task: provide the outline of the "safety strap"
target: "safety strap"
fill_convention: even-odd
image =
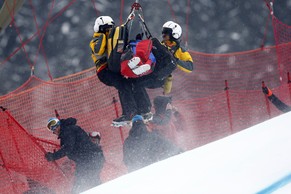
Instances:
[[[136,2],[132,4],[130,13],[128,17],[127,16],[127,20],[124,25],[128,28],[129,34],[130,37],[132,21],[134,20],[136,15],[138,15],[139,21],[141,28],[142,32],[146,35],[147,39],[150,39],[152,36],[147,26],[143,17],[142,7],[141,6],[138,2],[138,0],[136,0]],[[129,25],[131,26],[128,26]]]

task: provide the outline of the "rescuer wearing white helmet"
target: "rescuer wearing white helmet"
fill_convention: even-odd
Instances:
[[[162,39],[163,37],[162,43],[166,46],[168,47],[176,61],[177,67],[181,70],[187,73],[189,73],[193,71],[193,60],[189,52],[188,52],[183,48],[180,45],[182,33],[182,29],[180,25],[172,21],[167,21],[167,22],[163,24],[162,31]],[[164,88],[164,93],[168,93],[171,91],[172,81],[172,75],[171,75],[166,78],[163,88]]]
[[[177,60],[177,64],[178,68],[185,72],[192,72],[193,70],[193,60],[189,52],[188,52],[180,46],[181,39],[182,33],[182,29],[180,25],[172,21],[168,21],[163,25],[162,34],[163,40],[162,42],[170,49],[174,56]]]
[[[117,34],[113,32],[120,26],[116,27],[115,28],[113,19],[109,16],[99,16],[95,21],[93,29],[94,30],[93,39],[90,41],[89,46],[91,49],[91,56],[94,63],[96,67],[96,71],[98,79],[104,84],[108,86],[113,86],[118,90],[119,98],[121,103],[122,111],[122,116],[114,120],[121,121],[130,120],[132,115],[135,114],[136,104],[133,95],[131,91],[131,85],[120,73],[112,71],[109,67],[109,59],[110,53],[113,53],[114,48],[110,44],[114,41],[111,41],[109,36],[114,36],[112,35]],[[120,63],[117,62],[116,65],[120,66]]]
[[[173,76],[172,78],[172,73],[177,67],[181,70],[185,72],[189,73],[193,71],[193,60],[189,52],[188,52],[183,48],[180,45],[182,33],[182,29],[180,25],[172,21],[167,21],[169,22],[164,23],[162,29],[162,44],[155,38],[152,39],[153,43],[153,47],[156,47],[152,51],[155,56],[157,60],[157,63],[153,73],[149,76],[141,79],[139,79],[139,84],[147,88],[157,88],[162,87],[164,90],[164,94],[168,94],[171,92],[172,82]]]
[[[89,45],[91,49],[91,56],[95,64],[97,76],[101,82],[108,86],[112,86],[117,88],[122,110],[122,115],[118,118],[114,119],[112,123],[114,127],[115,126],[126,123],[131,121],[132,116],[138,113],[145,115],[150,111],[146,108],[142,109],[137,105],[144,104],[143,101],[147,102],[147,100],[143,100],[145,95],[145,89],[136,87],[134,93],[131,80],[127,79],[121,75],[120,70],[120,63],[121,63],[119,55],[121,56],[125,48],[124,47],[127,43],[127,30],[125,25],[118,26],[114,26],[114,20],[109,16],[99,16],[95,21],[93,29],[94,30],[93,39],[91,40]],[[136,99],[142,101],[140,104]],[[149,107],[147,106],[141,106],[144,107]]]

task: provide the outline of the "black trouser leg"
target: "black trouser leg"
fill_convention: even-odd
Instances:
[[[129,80],[125,79],[121,74],[115,73],[111,71],[107,68],[106,68],[96,74],[98,77],[100,81],[106,85],[115,87],[118,91],[118,93],[122,109],[122,114],[130,116],[131,115],[136,113],[136,104],[133,93],[132,84]]]
[[[134,96],[132,91],[118,91],[118,93],[121,105],[122,111],[122,115],[131,116],[135,115],[137,111],[137,107],[136,102],[134,98]]]
[[[134,89],[133,93],[135,101],[136,101],[137,107],[137,114],[144,114],[150,112],[151,108],[151,102],[148,94],[145,88],[140,86],[134,85]]]

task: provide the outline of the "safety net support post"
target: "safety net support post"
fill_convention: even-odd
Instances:
[[[271,113],[270,104],[267,96],[265,94],[264,96],[266,105],[267,111],[269,118],[271,118]],[[264,81],[262,81],[262,88],[265,87],[266,87]]]
[[[225,88],[224,88],[226,95],[227,105],[228,111],[229,121],[231,135],[233,132],[233,128],[232,115],[230,101],[229,91],[228,82],[229,81],[225,80]]]
[[[54,110],[56,118],[58,118],[60,121],[60,116],[57,110],[56,109]]]
[[[291,83],[290,72],[287,72],[287,76],[288,82],[287,80],[289,92],[290,104],[291,102]]]
[[[113,97],[113,102],[116,115],[117,119],[119,116],[117,104],[117,101],[115,97]],[[121,137],[122,145],[124,142],[124,136],[122,131],[122,127],[119,127],[120,137]]]
[[[35,70],[34,66],[34,64],[31,68],[31,76],[35,75],[34,74],[34,68]]]

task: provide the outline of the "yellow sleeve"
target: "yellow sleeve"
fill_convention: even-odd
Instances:
[[[92,53],[98,56],[100,56],[104,54],[106,49],[106,35],[102,33],[94,33],[93,37],[94,38],[90,41],[89,46],[91,49]]]
[[[178,60],[177,61],[177,67],[181,70],[188,73],[192,72],[194,68],[193,61],[193,60],[189,52],[182,50],[181,46],[180,48],[178,48],[174,55]]]

